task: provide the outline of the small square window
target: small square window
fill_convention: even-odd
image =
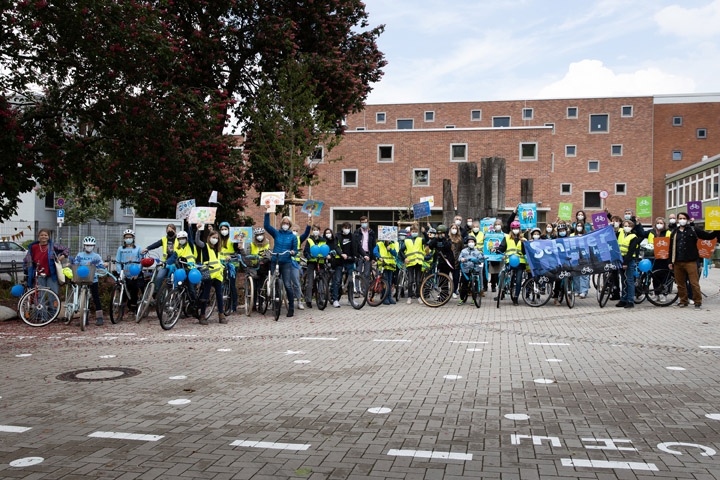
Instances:
[[[584,204],[583,208],[587,210],[592,209],[598,209],[602,208],[602,203],[599,191],[585,191],[584,194]]]
[[[492,122],[493,120],[493,127],[497,128],[504,127],[510,127],[511,123],[511,117],[507,116],[503,116],[501,117],[493,117]]]
[[[523,108],[522,111],[522,116],[523,120],[532,120],[534,112],[533,113],[533,108]]]
[[[478,110],[480,109],[476,110],[471,110],[471,121],[481,121],[482,119],[482,110]]]
[[[396,123],[397,127],[398,130],[407,129],[412,129],[414,128],[414,124],[413,119],[398,119]]]
[[[575,145],[566,145],[565,148],[565,156],[568,157],[575,157],[577,154],[577,146]]]
[[[615,186],[615,194],[618,195],[626,195],[626,184],[624,183],[616,183]]]
[[[364,127],[356,127],[356,131],[364,131],[367,129]]]
[[[434,122],[435,120],[435,112],[433,111],[426,111],[425,113],[424,111],[424,116],[425,122]]]
[[[133,207],[125,207],[123,211],[123,215],[126,216],[134,216],[135,212]]]
[[[597,160],[591,160],[589,161],[588,162],[588,172],[599,172],[600,168],[599,161]]]
[[[571,195],[572,193],[572,184],[568,183],[564,183],[560,185],[560,194],[563,195]]]
[[[394,160],[394,150],[393,145],[378,145],[378,163],[392,163]]]
[[[683,156],[682,153],[683,152],[679,150],[675,150],[673,151],[672,152],[672,160],[675,161],[681,161]]]
[[[567,110],[567,118],[570,119],[574,119],[578,118],[578,107],[568,107]]]
[[[354,169],[352,170],[342,170],[342,187],[358,187],[358,170]]]
[[[313,152],[309,158],[308,161],[309,164],[316,165],[324,162],[324,147],[322,146],[318,146]]]
[[[429,186],[430,184],[429,173],[429,169],[413,169],[413,176],[412,180],[413,182],[413,186]]]
[[[631,105],[626,105],[621,107],[621,116],[624,117],[633,117],[633,106]]]
[[[467,161],[468,157],[467,156],[467,144],[451,144],[450,146],[451,152],[451,156],[450,161]]]
[[[552,129],[552,134],[555,134],[555,124],[553,123],[545,123],[544,125],[547,127],[551,127]]]
[[[529,142],[527,143],[520,143],[520,161],[535,161],[538,159],[537,150],[537,142]]]
[[[445,128],[447,129],[451,129],[456,128],[455,125],[446,125]]]
[[[380,112],[376,113],[376,123],[386,123],[386,113],[384,112]]]
[[[45,209],[55,209],[55,197],[53,192],[48,192],[45,197],[44,199],[44,203]]]
[[[707,137],[707,129],[703,128],[698,128],[697,131],[697,138],[700,139],[706,139]]]
[[[606,114],[593,114],[589,116],[590,126],[589,131],[592,133],[607,133],[609,130],[609,116]]]
[[[611,155],[614,156],[622,156],[623,154],[623,150],[622,145],[611,145]]]
[[[683,124],[683,117],[681,116],[673,116],[672,119],[672,125],[675,126],[682,126]]]

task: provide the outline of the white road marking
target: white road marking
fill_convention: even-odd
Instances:
[[[484,349],[474,348],[469,348],[465,351],[472,352],[476,352],[481,351]]]
[[[559,343],[541,342],[529,342],[528,345],[532,345],[549,346],[568,346],[571,344],[567,343]]]
[[[547,362],[555,363],[559,363],[563,361],[564,360],[551,358],[550,359],[546,359]]]
[[[665,369],[676,371],[685,371],[686,369],[682,367],[676,366],[669,366]]]
[[[706,414],[705,417],[706,417],[713,420],[720,420],[720,414]]]
[[[369,413],[382,414],[389,413],[393,410],[392,409],[385,407],[372,407],[374,408],[370,408],[367,410]]]
[[[117,356],[115,355],[102,355],[98,357],[104,359],[114,358]]]
[[[550,379],[538,378],[540,379],[535,379],[534,382],[540,384],[550,384],[555,383],[555,381]]]
[[[720,346],[699,346],[699,348],[704,349],[720,349]]]
[[[288,450],[306,450],[312,445],[308,444],[294,444],[286,443],[264,442],[244,440],[236,440],[229,445],[234,446],[246,447],[259,448],[271,449]]]
[[[187,376],[183,375],[176,375],[178,376],[173,376],[169,377],[169,379],[174,380],[182,380],[187,379]]]
[[[191,400],[187,399],[176,399],[168,402],[168,404],[173,405],[183,405],[191,403]]]
[[[605,469],[624,469],[650,471],[658,471],[657,466],[651,463],[631,462],[609,461],[563,458],[561,461],[563,466],[574,467],[607,468]]]
[[[337,339],[338,338],[322,337],[301,337],[300,340],[309,340],[328,341],[336,341]]]
[[[446,375],[442,378],[449,380],[455,380],[462,379],[462,376],[458,375]]]
[[[409,456],[417,458],[446,459],[453,460],[472,461],[472,454],[467,454],[447,452],[411,450],[404,450],[392,449],[386,454],[390,456]]]
[[[89,437],[98,438],[105,438],[118,439],[131,440],[144,441],[155,442],[165,437],[162,435],[157,435],[139,434],[119,432],[106,432],[98,431],[88,435]]]
[[[306,364],[311,362],[308,360],[296,360],[292,363],[301,364]]]
[[[15,355],[16,357],[20,358],[29,357],[33,355],[29,353],[28,353],[24,354],[19,354]]]
[[[289,350],[283,353],[286,355],[302,354],[305,352],[301,351],[295,351]]]
[[[504,417],[511,420],[527,420],[530,418],[529,415],[525,414],[505,414]]]
[[[217,349],[218,352],[230,352],[233,350],[229,348],[220,348],[222,349]]]
[[[15,433],[22,433],[31,429],[31,427],[12,426],[10,425],[0,425],[0,432]]]
[[[27,457],[19,459],[10,462],[9,465],[13,467],[23,467],[35,465],[43,462],[45,458],[39,457]]]
[[[464,344],[487,344],[490,342],[482,341],[449,341],[449,343]]]

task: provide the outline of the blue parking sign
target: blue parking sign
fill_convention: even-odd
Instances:
[[[58,209],[57,208],[56,213],[57,218],[64,218],[65,216],[65,210],[63,209]]]

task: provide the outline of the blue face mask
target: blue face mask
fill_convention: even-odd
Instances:
[[[368,228],[368,223],[362,223],[361,226],[361,228],[366,229]]]
[[[134,241],[134,239],[130,238],[126,238],[125,240],[124,238],[124,243],[127,245],[131,245]]]
[[[562,231],[558,232],[558,234],[560,237],[565,237],[567,233],[565,232],[567,231]]]

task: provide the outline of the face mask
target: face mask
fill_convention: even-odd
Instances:
[[[518,229],[513,229],[512,232],[514,235],[518,235],[520,232],[520,230]]]
[[[178,242],[180,246],[184,246],[187,242],[187,240],[185,239],[179,239]]]
[[[282,224],[281,227],[283,231],[288,231],[290,228],[291,227],[287,224]]]
[[[473,222],[469,221],[467,222],[467,226],[468,228],[472,227]]]
[[[350,229],[342,229],[342,233],[346,235],[350,233]]]
[[[260,235],[255,237],[257,242],[262,242],[264,239],[264,235]]]
[[[475,248],[475,243],[473,242],[468,242],[468,248],[472,249]]]
[[[548,226],[547,228],[546,226],[546,232],[551,233],[553,229],[552,226]]]
[[[333,234],[329,233],[324,236],[328,239],[332,239],[332,235]]]
[[[558,234],[560,237],[565,237],[567,233],[565,232],[567,231],[562,231],[558,232]]]
[[[411,235],[412,238],[416,238],[418,235],[418,233],[416,232],[412,232]]]
[[[503,226],[497,225],[495,225],[494,228],[495,231],[501,231],[502,227]]]
[[[681,226],[685,226],[687,224],[687,220],[683,219],[679,220],[678,219],[678,224]]]
[[[460,224],[461,226],[461,220],[455,220],[454,223],[459,226]]]
[[[217,237],[214,237],[210,239],[210,243],[213,245],[216,245],[218,242],[219,241]]]
[[[624,217],[625,220],[629,220],[631,219],[631,215],[629,214],[625,214]]]
[[[361,226],[361,228],[366,229],[368,228],[368,223],[362,223]]]
[[[584,220],[585,216],[584,218],[584,215],[578,215],[577,218],[577,220],[581,221]]]
[[[664,224],[660,223],[656,224],[656,226],[657,230],[662,230],[664,228]]]
[[[613,224],[614,228],[618,228],[620,227],[620,223],[618,222],[614,222]]]
[[[480,230],[480,228],[478,227],[474,227],[473,230],[474,233],[478,233]]]
[[[583,227],[582,226],[578,226],[577,225],[576,230],[579,232],[583,231]]]
[[[632,231],[632,227],[629,227],[625,226],[627,227],[623,227],[624,232],[626,233],[630,233]]]
[[[540,235],[538,234],[534,234],[533,237],[534,240],[536,240],[540,239]]]
[[[670,224],[674,224],[676,223],[676,219],[674,218],[670,218],[669,221]]]
[[[316,230],[312,232],[313,236],[318,237],[320,235],[320,231],[318,230]]]
[[[429,236],[427,237],[431,238],[435,238],[435,234],[431,234],[433,233],[427,235]],[[415,234],[414,236],[416,236]]]
[[[170,238],[174,238],[175,236],[175,232],[173,231],[168,231],[167,233],[167,237]]]
[[[85,252],[90,253],[94,250],[94,246],[85,246],[84,248]]]
[[[225,229],[221,229],[220,233],[221,233],[222,236],[228,236],[229,234],[229,230]]]
[[[451,233],[453,234],[457,234],[457,229],[451,229]]]
[[[125,240],[124,238],[124,243],[128,245],[131,245],[134,241],[134,239],[130,238],[126,238]]]

